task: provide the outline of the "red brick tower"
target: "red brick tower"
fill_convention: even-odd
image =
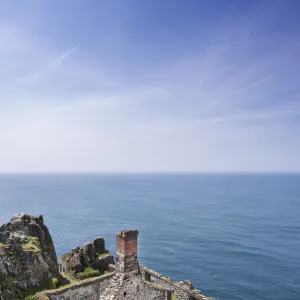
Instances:
[[[137,246],[138,230],[124,230],[116,234],[116,268],[117,272],[125,273],[138,272],[139,270],[137,256]]]

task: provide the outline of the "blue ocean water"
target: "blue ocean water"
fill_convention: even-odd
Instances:
[[[139,261],[165,275],[171,276],[176,280],[191,279],[195,287],[200,288],[203,293],[221,300],[246,300],[250,299],[269,300],[295,300],[300,298],[300,175],[228,175],[222,174],[106,175],[0,175],[0,224],[7,222],[13,214],[21,212],[44,215],[44,219],[50,230],[55,243],[58,255],[75,246],[100,235],[105,237],[107,248],[115,252],[115,233],[121,229],[134,228],[139,229]]]

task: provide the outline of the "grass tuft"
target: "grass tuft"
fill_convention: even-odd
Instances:
[[[100,272],[97,270],[95,270],[90,267],[86,267],[84,271],[80,273],[76,274],[76,278],[80,279],[80,280],[92,277],[100,276]]]
[[[96,255],[98,258],[101,257],[109,255],[113,255],[107,250],[104,251],[106,252],[99,254],[101,253],[97,253]]]

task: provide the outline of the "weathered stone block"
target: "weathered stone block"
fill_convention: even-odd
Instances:
[[[96,253],[101,254],[105,252],[105,241],[103,237],[99,237],[95,238],[92,242]]]
[[[110,254],[105,254],[100,257],[98,257],[90,264],[93,269],[96,269],[100,271],[109,270],[109,265],[112,265],[114,263],[113,256]]]
[[[110,272],[114,272],[116,270],[116,266],[114,264],[110,264],[108,265],[108,269]]]
[[[93,244],[90,242],[88,242],[84,244],[82,248],[83,249],[83,253],[85,260],[89,263],[95,260],[96,256],[95,254],[95,250]]]
[[[60,259],[63,269],[70,273],[70,274],[74,276],[78,273],[83,272],[86,266],[86,265],[83,254],[82,249],[78,248],[73,248],[70,253],[63,254]]]

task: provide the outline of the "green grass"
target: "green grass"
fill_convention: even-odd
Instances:
[[[103,274],[98,271],[89,267],[87,268],[86,268],[84,272],[76,274],[83,274],[89,277],[87,277],[82,280],[76,278],[67,272],[63,273],[64,276],[60,275],[60,277],[47,280],[45,280],[37,287],[29,289],[24,297],[25,300],[34,300],[34,298],[37,294],[37,293],[41,293],[42,294],[38,294],[39,300],[50,299],[43,293],[40,292],[42,292],[59,288],[72,286],[74,284],[90,279],[91,277],[95,277],[95,272],[97,272],[96,276],[103,275]],[[104,271],[104,274],[112,273],[110,271]]]
[[[95,270],[90,267],[86,267],[83,273],[88,275],[92,275],[100,272],[96,270]]]
[[[171,298],[172,300],[176,300],[176,294],[174,293],[172,293]]]
[[[97,270],[95,270],[90,267],[86,267],[84,271],[76,274],[76,278],[80,279],[80,280],[92,277],[100,276],[100,272]]]
[[[27,292],[25,296],[25,300],[33,300],[36,293],[41,292],[46,290],[50,290],[55,289],[60,287],[65,286],[69,284],[69,281],[64,278],[65,277],[60,276],[57,278],[47,279],[42,282],[38,287],[30,288]]]
[[[39,246],[38,238],[36,237],[30,237],[32,236],[28,237],[28,241],[24,244],[22,246],[23,250],[27,252],[33,252],[37,254],[38,254],[42,251],[41,250]]]
[[[109,274],[112,272],[108,270],[104,270],[104,272],[100,272],[99,270],[95,270],[90,267],[87,267],[84,271],[76,274],[76,277],[67,272],[64,272],[63,274],[72,284],[77,283],[90,278],[102,276],[101,275]]]
[[[96,255],[98,258],[101,257],[108,255],[112,255],[111,254],[108,250],[105,250],[105,252],[100,254],[98,252]]]
[[[71,283],[76,283],[80,281],[80,280],[73,276],[68,272],[64,272],[63,275],[64,277],[68,279]]]

